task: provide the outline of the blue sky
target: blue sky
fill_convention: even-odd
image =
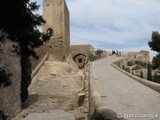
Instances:
[[[151,56],[155,55],[155,53],[151,51],[148,46],[148,42],[151,38],[152,31],[160,31],[160,0],[66,0],[70,14],[71,44],[92,44],[96,48],[107,50],[111,50],[132,51],[138,51],[142,49],[150,51]],[[42,5],[42,0],[37,0],[38,4]],[[42,6],[39,11],[42,15]]]

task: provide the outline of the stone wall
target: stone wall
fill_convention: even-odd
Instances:
[[[6,40],[0,42],[0,65],[1,71],[4,70],[6,75],[9,75],[9,83],[12,83],[7,85],[9,85],[10,86],[6,86],[2,83],[0,87],[0,111],[4,113],[4,115],[8,116],[9,119],[15,115],[20,112],[21,108],[20,91],[21,74],[20,57],[16,52],[13,51],[19,46],[16,43],[12,42],[6,38],[4,39]],[[4,78],[0,78],[2,81],[3,79]]]
[[[94,47],[92,45],[88,44],[83,44],[85,45],[71,45],[71,51],[73,54],[80,53],[87,55],[88,53],[92,53],[94,51]]]
[[[132,78],[138,82],[139,82],[144,85],[160,93],[160,84],[150,81],[149,81],[145,79],[143,79],[134,75],[131,74],[123,70],[117,66],[117,62],[115,62],[111,65],[114,67],[128,76]],[[119,62],[119,61],[118,60],[118,62]]]
[[[136,59],[139,60],[146,62],[148,62],[150,60],[149,53],[150,52],[142,50],[136,55]]]
[[[83,69],[86,64],[88,60],[87,56],[88,58],[90,54],[95,54],[94,51],[93,45],[92,47],[90,44],[85,44],[83,45],[71,45],[71,49],[70,47],[71,51],[70,52],[72,53],[73,57],[73,59],[80,69],[81,69],[82,67]]]
[[[39,47],[34,49],[38,57],[38,59],[34,58],[36,57],[31,56],[30,58],[32,66],[32,72],[36,67],[39,63],[40,63],[47,53],[47,51],[45,47],[45,42],[44,45],[39,46]]]
[[[32,70],[34,70],[39,63],[40,63],[47,53],[49,53],[53,54],[54,59],[65,61],[70,52],[70,28],[69,13],[65,0],[59,0],[61,1],[53,0],[44,0],[44,11],[43,9],[44,14],[43,16],[47,23],[43,26],[43,31],[46,32],[50,27],[53,31],[53,34],[50,39],[50,40],[46,42],[42,45],[37,48],[35,48],[35,52],[37,53],[38,59],[35,58],[31,56],[30,58],[32,66]]]
[[[139,60],[144,62],[148,62],[150,59],[150,57],[148,56],[150,56],[148,51],[142,50],[139,52],[132,52],[122,53],[122,57],[123,56],[129,59]]]
[[[65,2],[65,0],[44,0],[43,9],[43,16],[47,23],[43,26],[43,31],[46,32],[50,27],[53,31],[53,37],[52,35],[50,39],[46,44],[46,49],[49,53],[53,54],[54,57],[58,60],[65,61],[68,55],[69,55],[70,41],[70,33],[69,28],[70,30],[69,24],[70,26],[69,19],[69,12],[67,6]]]
[[[69,11],[67,7],[65,0],[64,2],[64,22],[63,20],[64,26],[64,31],[65,29],[64,34],[64,38],[65,46],[64,46],[66,51],[65,55],[66,53],[66,59],[70,53],[70,20]]]
[[[46,55],[48,53],[52,54],[54,58],[61,61],[65,61],[68,56],[70,52],[70,28],[69,13],[65,0],[44,0],[44,14],[43,16],[47,23],[45,24],[43,28],[43,32],[47,32],[47,31],[50,27],[53,31],[53,34],[50,39],[50,40],[46,42],[41,46],[35,49],[36,54],[37,52],[38,59],[33,58],[35,57],[30,57],[31,62],[33,71],[36,67],[43,59]],[[3,83],[1,83],[2,80],[3,82],[3,78],[0,78],[1,79],[0,83],[0,118],[1,120],[1,113],[2,113],[10,118],[14,116],[21,111],[20,89],[21,83],[21,66],[20,61],[21,57],[14,52],[14,51],[18,45],[16,43],[12,42],[6,38],[2,43],[2,39],[0,42],[0,68],[1,72],[5,72],[6,74],[10,76],[9,82],[7,84],[12,83],[8,86],[7,86]]]

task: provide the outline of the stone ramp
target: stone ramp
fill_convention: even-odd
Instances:
[[[75,120],[74,116],[70,113],[68,113],[62,110],[54,110],[54,111],[47,113],[32,113],[30,114],[25,118],[21,120]]]
[[[112,56],[107,58],[106,58],[96,62],[93,67],[93,78],[97,88],[101,96],[101,100],[104,106],[109,109],[112,110],[117,113],[118,117],[123,117],[128,120],[152,120],[150,119],[156,120],[160,120],[160,94],[157,92],[151,89],[132,79],[119,71],[111,66],[111,62],[112,63],[118,60],[119,58]]]
[[[28,98],[23,105],[23,109],[18,115],[11,119],[14,120],[72,120],[82,118],[82,120],[86,120],[87,119],[88,109],[88,88],[85,88],[85,81],[86,81],[83,70],[79,70],[77,66],[72,63],[74,61],[70,58],[69,57],[67,62],[55,61],[50,59],[44,62],[44,64],[40,69],[39,71],[32,80],[32,82],[28,89],[29,93],[29,97]],[[83,99],[82,101],[81,99],[81,95]]]

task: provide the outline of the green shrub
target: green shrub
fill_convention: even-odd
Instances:
[[[140,66],[144,68],[147,68],[147,63],[142,61],[137,60],[136,62],[135,60],[135,64]]]
[[[139,66],[134,66],[136,67],[132,68],[132,70],[138,70],[142,68]]]
[[[151,65],[152,64],[148,63],[147,74],[147,80],[153,81],[152,80],[152,70]]]
[[[99,58],[91,53],[90,52],[88,56],[90,61],[93,61],[98,59]]]
[[[131,61],[128,61],[127,64],[129,66],[133,66],[135,64]]]
[[[123,65],[122,64],[122,69],[125,70],[125,66]]]
[[[160,83],[160,76],[159,76],[155,73],[153,77],[153,82]]]
[[[141,69],[140,77],[143,78],[144,78],[143,75],[143,71]]]
[[[128,68],[123,69],[125,70],[125,71],[130,73],[130,69]]]

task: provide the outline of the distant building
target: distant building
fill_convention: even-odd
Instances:
[[[130,59],[143,61],[146,62],[148,62],[150,60],[149,53],[148,51],[142,50],[139,52],[129,52],[123,56],[128,58]]]

